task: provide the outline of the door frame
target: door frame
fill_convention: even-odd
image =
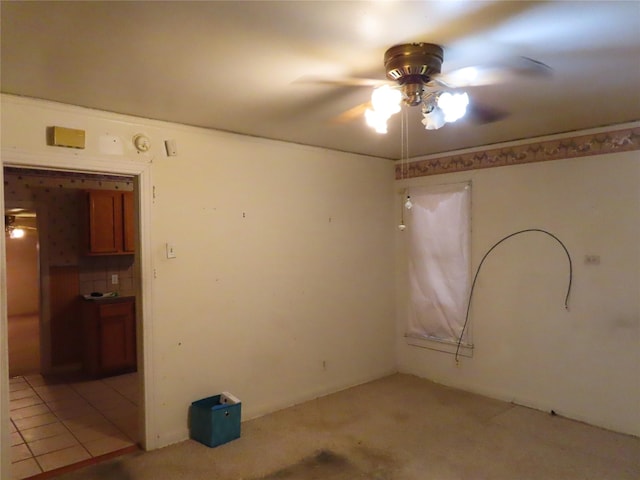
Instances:
[[[150,228],[153,199],[153,190],[151,174],[151,164],[149,160],[136,161],[114,158],[105,158],[80,155],[72,151],[35,153],[3,148],[0,152],[0,167],[9,166],[28,168],[79,172],[96,174],[100,173],[133,176],[135,181],[138,239],[136,247],[137,265],[139,282],[136,306],[136,328],[142,335],[137,335],[138,357],[138,370],[141,376],[142,400],[139,429],[141,433],[141,447],[146,450],[157,448],[156,417],[154,410],[153,360],[152,349],[152,286],[153,272]],[[10,457],[9,424],[9,395],[7,325],[6,256],[5,240],[4,235],[0,239],[0,393],[0,429],[2,434],[0,438],[0,477],[9,479]],[[2,169],[0,176],[0,207],[4,212],[4,174]]]

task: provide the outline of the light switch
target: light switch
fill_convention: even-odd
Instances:
[[[166,243],[166,257],[169,259],[176,258],[176,253],[174,245],[171,243]]]
[[[113,285],[117,285],[119,282],[119,278],[118,274],[112,274],[111,277],[111,284]]]

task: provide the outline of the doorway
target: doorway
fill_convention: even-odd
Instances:
[[[135,373],[87,382],[78,382],[73,362],[57,372],[58,376],[50,381],[41,374],[46,372],[38,367],[39,359],[30,358],[31,364],[23,369],[15,369],[15,362],[11,361],[4,373],[11,377],[9,384],[9,415],[3,421],[9,423],[12,442],[11,450],[12,461],[26,455],[23,459],[13,463],[12,468],[19,464],[21,479],[25,470],[35,475],[41,472],[53,472],[58,468],[66,466],[46,458],[49,453],[41,449],[39,445],[55,443],[51,438],[57,436],[55,449],[71,451],[75,448],[75,457],[82,465],[99,460],[113,451],[112,446],[127,448],[132,442],[146,445],[146,413],[144,407],[144,391],[141,387],[142,376]],[[121,259],[115,262],[101,261],[100,267],[111,276],[116,275],[120,286],[135,290],[138,333],[138,370],[142,370],[144,366],[142,319],[144,310],[144,299],[141,289],[143,267]],[[35,284],[42,286],[36,296],[44,300],[33,317],[43,316],[44,322],[30,322],[26,337],[32,341],[43,335],[37,333],[38,324],[46,324],[51,312],[42,312],[54,306],[51,300],[52,285],[67,284],[56,280],[49,274],[42,274],[39,282],[36,274]],[[5,247],[7,271],[7,300],[8,314],[13,313],[13,307],[9,304],[14,296],[11,284],[15,283],[8,269],[14,260],[13,245],[5,237]],[[20,338],[10,335],[9,351],[21,351],[28,345],[24,342],[20,343]],[[84,279],[84,289],[91,287],[91,292],[99,280],[88,274],[83,277],[77,276],[78,283]],[[64,177],[66,182],[79,181],[80,172],[54,171]],[[99,174],[99,182],[106,181],[122,180],[122,175]],[[12,202],[8,198],[11,194],[5,177],[4,203],[6,208],[12,207]],[[55,430],[56,434],[40,438],[30,435],[39,430]],[[75,423],[70,416],[81,410],[87,414],[84,419]],[[7,315],[7,334],[14,330],[13,315]],[[46,345],[29,345],[30,351],[41,350],[47,356]],[[91,418],[103,426],[92,430],[87,422]],[[66,400],[71,400],[73,406],[58,414]],[[38,251],[46,250],[47,246],[36,241],[36,259]],[[133,185],[137,185],[140,179],[136,176],[128,176],[128,181]],[[22,399],[26,399],[17,407],[30,415],[24,417],[14,408]],[[48,422],[42,425],[31,424],[31,418],[40,416],[38,422]],[[61,223],[49,212],[46,217],[54,223]],[[124,411],[129,402],[134,404],[134,410]],[[80,445],[67,446],[72,441],[74,436]],[[49,248],[63,244],[63,242],[50,242]],[[97,442],[88,438],[93,435],[101,435]],[[53,255],[65,256],[59,248]],[[78,268],[88,267],[80,259]],[[34,399],[41,403],[26,405]],[[32,173],[38,172],[39,168],[29,168]],[[96,175],[96,172],[87,172],[85,176]],[[58,234],[50,229],[50,236]],[[144,249],[138,246],[136,254]],[[106,285],[99,290],[107,291]],[[67,355],[70,350],[62,348]],[[41,219],[34,215],[34,221]],[[57,269],[65,269],[64,264]],[[20,346],[16,348],[16,338]],[[59,218],[74,217],[67,215]],[[48,272],[55,270],[47,267]],[[4,168],[3,177],[7,176]],[[136,172],[141,177],[144,173]],[[19,451],[15,457],[14,450]],[[19,429],[16,420],[21,424]],[[122,436],[124,429],[127,435]]]
[[[39,239],[36,214],[32,206],[20,207],[15,203],[5,201],[5,222],[7,302],[9,377],[41,374],[40,287],[39,264]]]

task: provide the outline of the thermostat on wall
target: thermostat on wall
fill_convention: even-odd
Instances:
[[[171,139],[172,140],[165,140],[165,147],[167,155],[168,156],[177,156],[177,145],[175,140]]]
[[[141,134],[138,134],[133,137],[133,142],[136,149],[140,152],[147,152],[150,148],[150,142],[149,138],[145,135]]]

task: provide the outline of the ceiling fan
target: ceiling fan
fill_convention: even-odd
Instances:
[[[469,105],[469,97],[466,92],[460,92],[456,89],[501,83],[520,75],[537,76],[548,76],[552,69],[544,63],[525,57],[520,57],[500,63],[466,67],[444,74],[440,71],[444,58],[444,49],[440,45],[422,42],[394,45],[384,53],[384,64],[387,80],[380,80],[357,78],[324,79],[316,77],[306,77],[303,81],[315,83],[325,83],[352,86],[363,86],[374,87],[371,101],[357,106],[344,112],[334,120],[338,122],[349,121],[364,114],[367,124],[380,133],[387,133],[387,120],[401,109],[402,104],[411,107],[420,106],[423,114],[422,122],[427,130],[437,129],[464,116]],[[474,103],[471,106],[473,120],[479,123],[490,123],[504,118],[508,113]]]
[[[5,214],[5,233],[9,235],[10,238],[23,238],[27,230],[37,230],[37,228],[24,224],[17,224],[19,218],[33,218],[36,216],[28,212],[22,212],[22,209],[12,209],[9,214]]]

